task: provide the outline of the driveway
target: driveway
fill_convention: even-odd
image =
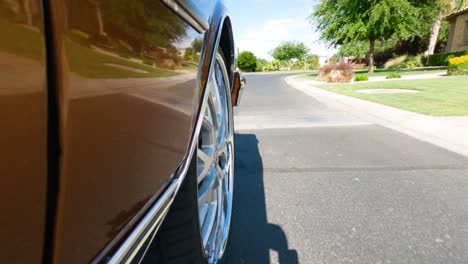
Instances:
[[[285,75],[250,75],[241,103],[236,115],[236,162],[235,201],[228,257],[229,263],[457,263],[468,263],[468,158],[353,116],[330,106],[287,85],[284,80]]]

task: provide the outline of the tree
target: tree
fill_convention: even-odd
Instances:
[[[174,48],[173,43],[185,36],[187,27],[181,19],[168,9],[159,1],[144,0],[140,1],[126,0],[94,0],[94,2],[99,2],[100,9],[102,13],[102,22],[107,33],[111,38],[119,40],[125,40],[131,45],[134,50],[138,50],[142,53],[157,47]],[[67,1],[72,2],[78,7],[84,1],[72,0]],[[80,12],[75,12],[77,16],[81,16]],[[81,23],[82,19],[77,21]]]
[[[431,55],[435,53],[434,52],[436,46],[441,25],[443,18],[452,12],[456,11],[468,6],[468,0],[434,0],[429,4],[435,8],[435,18],[430,33],[428,50],[424,53],[427,55]]]
[[[318,55],[310,54],[306,56],[307,69],[315,69],[319,68],[320,64],[319,61],[319,57]]]
[[[197,38],[193,40],[191,44],[192,49],[196,52],[201,52],[203,41],[201,38]]]
[[[251,71],[255,70],[256,66],[257,59],[255,55],[251,52],[247,51],[244,51],[240,53],[238,57],[238,67],[244,70]]]
[[[366,58],[364,57],[368,54],[369,48],[368,44],[364,41],[358,41],[356,42],[352,41],[354,42],[349,42],[344,44],[340,46],[339,51],[339,55],[345,57],[356,57],[354,58],[359,59]]]
[[[267,60],[259,58],[258,57],[256,63],[256,67],[255,71],[258,72],[263,71],[268,62]]]
[[[300,42],[294,42],[290,41],[288,42],[284,42],[282,43],[272,51],[271,50],[271,55],[277,60],[286,62],[288,66],[288,71],[290,68],[290,64],[292,59],[296,59],[300,60],[301,59],[307,54],[309,50],[305,45],[304,43]]]
[[[374,63],[375,44],[377,40],[385,40],[395,36],[402,38],[408,38],[412,35],[414,28],[414,24],[417,23],[417,9],[407,0],[362,0],[358,1],[352,0],[321,0],[320,4],[316,6],[315,10],[309,17],[310,21],[316,24],[317,28],[321,34],[321,38],[336,47],[350,43],[356,43],[360,41],[366,41],[369,46],[368,59],[369,73],[373,73]]]

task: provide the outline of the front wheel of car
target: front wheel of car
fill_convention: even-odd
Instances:
[[[234,157],[234,140],[233,115],[229,81],[222,51],[218,50],[215,63],[208,83],[206,101],[200,115],[202,123],[195,152],[189,170],[178,194],[169,212],[154,241],[147,252],[143,263],[218,263],[222,261],[226,248],[230,226],[233,201]]]

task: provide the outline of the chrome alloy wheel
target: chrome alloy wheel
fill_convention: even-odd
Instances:
[[[225,249],[230,226],[233,196],[234,156],[233,133],[233,122],[229,83],[223,59],[218,53],[210,81],[206,106],[203,113],[203,119],[199,137],[197,155],[198,210],[201,236],[204,253],[208,263],[215,263],[222,258]]]

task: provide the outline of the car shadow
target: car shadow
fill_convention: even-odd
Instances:
[[[234,192],[234,201],[232,219],[229,243],[227,253],[227,263],[251,263],[260,264],[269,263],[294,264],[299,263],[297,251],[288,248],[288,242],[285,234],[283,230],[280,226],[268,223],[265,196],[263,173],[263,162],[258,147],[258,140],[255,134],[235,134],[235,169]]]

